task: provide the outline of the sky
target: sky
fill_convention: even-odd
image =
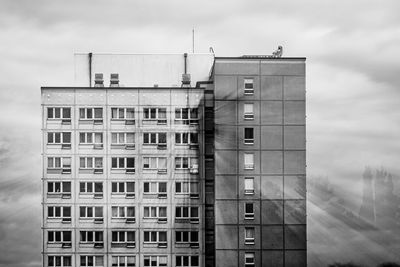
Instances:
[[[40,86],[61,86],[73,84],[73,52],[157,53],[178,53],[191,52],[192,42],[191,31],[195,27],[195,52],[206,53],[212,46],[217,56],[239,56],[245,54],[271,54],[279,44],[283,46],[283,57],[307,57],[307,172],[310,177],[326,176],[334,183],[343,187],[347,193],[357,195],[361,193],[360,178],[365,166],[382,166],[398,177],[400,173],[400,143],[397,139],[400,133],[400,59],[400,0],[343,1],[339,0],[270,1],[238,0],[201,1],[187,0],[143,1],[117,0],[111,1],[95,0],[0,0],[0,230],[0,267],[40,266],[40,257],[41,131]],[[331,263],[332,257],[327,253],[309,253],[309,263]],[[309,249],[318,248],[318,242],[311,238]],[[315,234],[309,224],[308,235]]]

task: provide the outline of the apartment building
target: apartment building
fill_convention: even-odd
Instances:
[[[257,57],[219,58],[210,54],[140,55],[93,54],[75,54],[75,85],[70,87],[42,87],[43,185],[43,266],[306,266],[305,176],[305,71],[303,58],[277,58]]]

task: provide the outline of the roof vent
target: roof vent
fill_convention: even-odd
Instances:
[[[182,87],[190,87],[191,81],[191,75],[189,74],[182,74]]]
[[[119,87],[119,74],[117,73],[111,73],[110,76],[110,87]]]
[[[104,85],[103,74],[101,73],[95,73],[94,87],[104,87]]]

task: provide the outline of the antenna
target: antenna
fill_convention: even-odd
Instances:
[[[193,26],[192,33],[192,52],[194,55],[195,42],[194,44],[195,40],[195,31]]]

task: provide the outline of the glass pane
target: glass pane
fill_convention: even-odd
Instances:
[[[181,208],[180,207],[176,207],[176,214],[175,215],[177,218],[182,217]]]
[[[127,192],[134,192],[135,191],[134,186],[134,182],[127,182]]]
[[[156,117],[156,109],[155,108],[151,108],[150,111],[150,117],[151,119],[155,119]]]
[[[47,114],[48,118],[53,118],[53,108],[47,108]]]
[[[126,113],[126,118],[129,119],[133,119],[135,117],[134,114],[134,109],[132,108],[127,108]]]
[[[183,157],[182,160],[183,161],[182,164],[182,168],[188,168],[188,158],[187,157]]]
[[[95,133],[95,143],[101,144],[102,143],[103,143],[102,137],[103,137],[102,133]]]
[[[127,158],[127,168],[134,168],[135,166],[135,158]]]
[[[114,182],[112,184],[112,192],[115,193],[118,191],[118,183]]]
[[[134,138],[134,133],[128,133],[126,134],[127,138],[127,143],[131,144],[135,143]]]
[[[125,207],[119,207],[119,217],[125,217]]]
[[[198,187],[198,183],[193,182],[191,183],[190,184],[190,192],[193,193],[197,193],[199,192]]]
[[[145,119],[148,119],[149,117],[149,109],[148,108],[144,108],[143,111],[143,115]]]
[[[119,187],[118,185],[119,189],[118,190],[120,193],[125,192],[125,183],[122,182],[118,183]]]
[[[103,207],[95,207],[95,217],[103,217]]]
[[[48,168],[53,168],[54,166],[54,158],[53,157],[49,157],[48,160]]]
[[[95,192],[99,193],[103,192],[103,184],[99,182],[100,183],[95,183]]]
[[[128,231],[127,234],[127,241],[134,241],[135,239],[135,232],[131,231]]]
[[[161,119],[166,119],[166,110],[165,108],[161,108],[159,109],[158,110],[158,118]]]
[[[124,119],[125,118],[124,113],[124,109],[123,108],[119,108],[119,117],[120,119]]]
[[[88,108],[87,110],[86,108],[87,116],[86,118],[88,119],[92,119],[93,117],[93,110],[90,108]]]
[[[158,168],[161,169],[167,169],[167,159],[165,158],[158,158]]]
[[[167,183],[163,182],[160,182],[159,185],[159,192],[163,192],[163,193],[167,192]]]
[[[112,168],[117,168],[117,159],[119,158],[112,158]]]
[[[127,207],[127,217],[135,217],[135,207]]]
[[[63,159],[63,167],[70,167],[71,165],[71,158],[70,157],[66,157],[64,158]]]
[[[95,113],[95,118],[100,118],[101,119],[103,114],[102,113],[102,108],[96,108],[94,109]]]
[[[124,168],[125,166],[125,159],[123,158],[118,158],[118,168]]]
[[[149,217],[149,207],[144,207],[144,217]]]
[[[117,118],[117,113],[118,109],[117,108],[113,108],[111,109],[112,113],[112,118],[115,119]]]
[[[71,117],[71,109],[69,108],[63,108],[63,118],[66,119],[70,119]]]
[[[112,133],[112,143],[115,144],[117,143],[117,133]]]
[[[198,134],[196,133],[190,133],[190,142],[193,144],[197,144],[198,142]]]
[[[157,143],[157,134],[155,133],[151,133],[150,136],[150,143],[155,144]]]
[[[95,158],[95,167],[98,168],[102,168],[103,164],[102,165],[103,161],[102,158]]]
[[[193,218],[197,218],[198,216],[198,208],[196,207],[191,207],[191,217]]]
[[[54,162],[55,168],[60,168],[61,166],[61,158],[57,157],[55,159],[54,157]]]
[[[118,217],[118,207],[112,207],[112,217]]]
[[[71,182],[63,182],[63,192],[71,192]]]
[[[79,115],[80,119],[84,119],[85,117],[85,109],[84,108],[80,108],[79,111],[80,117]]]
[[[92,134],[93,133],[86,133],[86,139],[87,137],[86,143],[93,143]]]
[[[63,143],[71,143],[71,134],[70,132],[67,132],[63,133]]]
[[[158,143],[165,144],[167,142],[166,139],[166,133],[159,133],[158,136]]]
[[[188,119],[188,109],[187,108],[183,108],[182,111],[182,119]]]
[[[159,217],[167,217],[167,208],[165,207],[159,207]]]
[[[159,241],[163,242],[164,240],[164,242],[167,241],[167,233],[165,232],[159,232]]]
[[[157,217],[157,207],[151,207],[151,217]]]
[[[95,256],[95,266],[103,266],[103,256]]]
[[[54,137],[55,135],[54,139],[54,143],[61,143],[61,133],[54,133]]]
[[[175,109],[175,119],[181,119],[181,109]]]
[[[196,108],[192,108],[190,114],[191,119],[197,119],[198,117],[198,109]]]

